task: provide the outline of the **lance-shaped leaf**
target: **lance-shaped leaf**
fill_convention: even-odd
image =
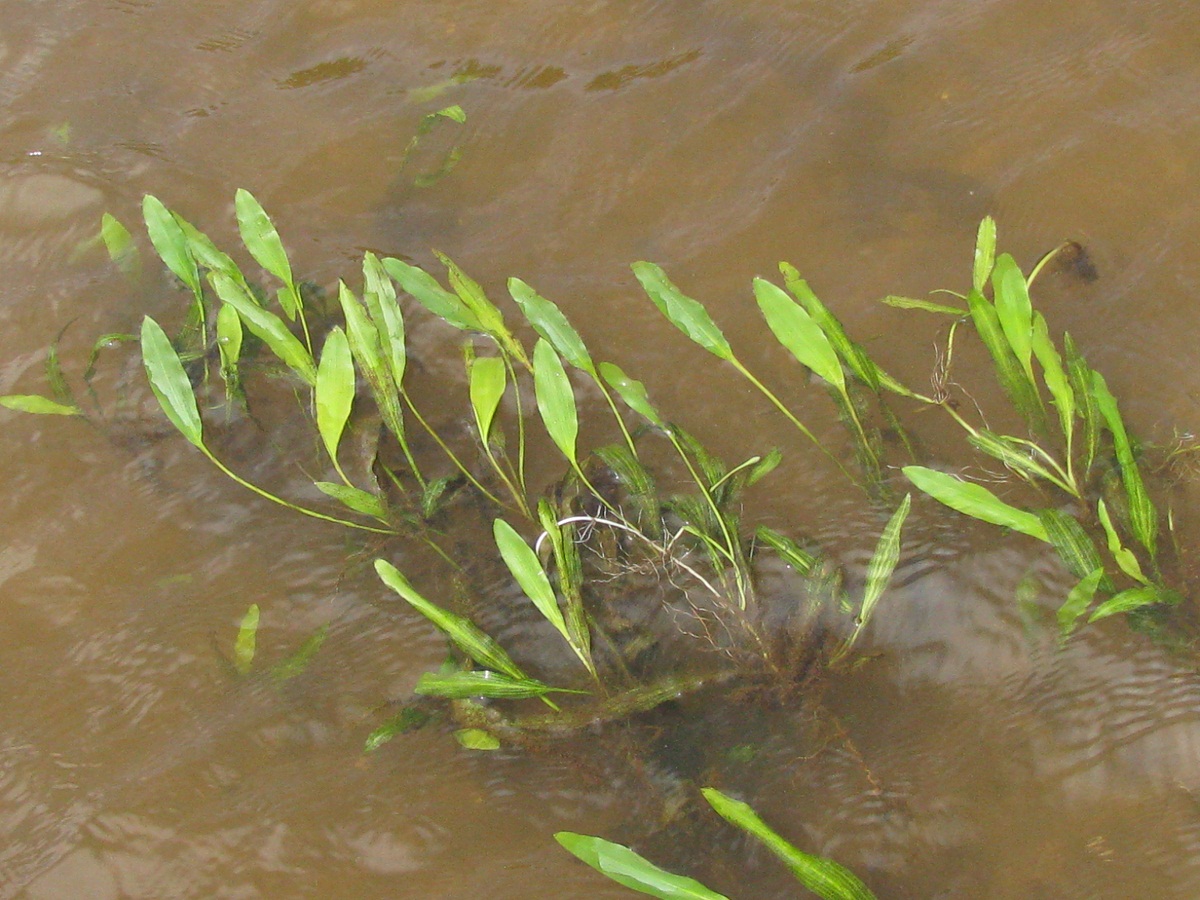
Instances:
[[[748,804],[729,797],[713,788],[704,788],[702,793],[716,812],[729,822],[757,839],[788,866],[793,874],[806,888],[825,900],[875,900],[873,893],[851,872],[833,861],[800,851],[769,827]]]
[[[235,211],[241,238],[248,251],[261,266],[285,284],[285,288],[278,295],[282,306],[289,319],[294,321],[300,309],[301,300],[295,286],[289,260],[274,224],[253,195],[245,189],[238,189],[235,196]]]
[[[318,481],[313,484],[323,493],[338,501],[351,510],[387,522],[386,506],[381,498],[364,490],[348,485],[331,482]]]
[[[1060,631],[1060,640],[1065,640],[1075,628],[1078,620],[1086,611],[1091,604],[1100,583],[1104,578],[1104,568],[1096,568],[1080,580],[1070,591],[1066,599],[1057,611],[1056,616]]]
[[[260,617],[260,610],[258,604],[251,604],[240,622],[239,628],[234,647],[234,662],[237,672],[243,676],[250,672],[256,652],[256,638]]]
[[[402,386],[407,362],[406,336],[403,314],[397,299],[393,283],[386,270],[375,255],[369,252],[364,255],[364,301],[378,333],[383,357],[388,365],[396,387]]]
[[[1032,356],[1032,338],[1033,328],[1032,309],[1027,283],[1019,267],[1010,254],[1002,254],[996,260],[992,275],[994,302],[1000,325],[1011,349],[1029,381],[1033,383]]]
[[[1103,569],[1103,564],[1095,544],[1080,524],[1073,516],[1056,509],[1044,509],[1037,512],[1051,542],[1067,569],[1078,578],[1085,578],[1098,568]],[[1112,590],[1111,582],[1103,576],[1098,584],[1106,590]]]
[[[230,391],[235,388],[239,378],[238,371],[241,349],[244,337],[241,318],[233,306],[226,304],[222,304],[216,316],[216,332],[222,377]]]
[[[1092,378],[1092,371],[1077,348],[1069,333],[1063,333],[1063,346],[1068,378],[1084,428],[1085,455],[1084,460],[1084,472],[1090,470],[1098,450],[1101,417],[1093,395]]]
[[[151,388],[168,418],[177,430],[194,446],[203,449],[202,425],[191,384],[178,356],[161,326],[149,317],[145,317],[141,329],[141,346],[143,361]]]
[[[164,263],[198,298],[202,292],[197,264],[189,249],[187,239],[175,218],[162,202],[152,195],[147,194],[143,199],[143,216],[151,243]]]
[[[592,675],[597,676],[591,653],[591,636],[582,596],[583,577],[582,564],[578,547],[574,542],[574,525],[559,525],[554,511],[547,499],[543,498],[538,503],[538,519],[550,540],[555,560],[560,588],[566,609],[565,622],[570,642]]]
[[[1120,613],[1128,613],[1147,606],[1161,604],[1174,606],[1182,602],[1182,597],[1174,591],[1154,585],[1143,585],[1124,590],[1098,606],[1088,619],[1089,623]]]
[[[537,406],[548,433],[560,451],[572,465],[576,465],[576,443],[578,435],[578,416],[573,390],[560,358],[551,345],[544,339],[539,338],[534,350],[534,381]]]
[[[1037,392],[1009,343],[996,309],[979,291],[972,291],[967,298],[971,316],[977,333],[992,357],[1001,386],[1019,413],[1029,422],[1035,422],[1041,413]]]
[[[479,697],[494,699],[524,699],[541,697],[551,692],[580,693],[585,692],[554,687],[530,678],[519,679],[493,671],[460,671],[451,673],[427,672],[421,675],[414,689],[415,694],[452,699],[465,699]]]
[[[590,660],[585,649],[573,640],[548,578],[535,552],[515,530],[502,519],[495,519],[493,532],[496,544],[507,566],[525,594],[548,622],[557,630],[583,663],[590,671]]]
[[[591,356],[582,339],[558,306],[540,295],[520,279],[513,277],[508,280],[509,292],[535,331],[544,339],[571,365],[586,372],[596,379],[600,377]]]
[[[128,229],[115,217],[106,212],[102,215],[101,236],[110,258],[124,274],[132,278],[136,276],[140,269],[140,260],[137,248]]]
[[[888,295],[881,301],[886,305],[901,309],[917,309],[929,312],[953,316],[961,316],[967,313],[967,309],[937,303],[923,299],[906,297],[894,295]]]
[[[492,423],[507,386],[507,371],[503,360],[498,357],[477,357],[471,361],[469,373],[469,393],[476,424],[481,440],[486,446],[489,442]]]
[[[483,667],[509,676],[518,680],[529,680],[527,675],[517,666],[498,643],[467,619],[446,610],[427,600],[419,594],[397,569],[385,560],[380,559],[375,561],[375,569],[381,580],[427,618],[473,661]]]
[[[1035,312],[1033,316],[1032,349],[1043,370],[1043,377],[1057,411],[1061,429],[1070,453],[1073,441],[1073,426],[1076,409],[1074,392],[1058,351],[1050,337],[1045,319],[1040,313]]]
[[[1144,575],[1136,555],[1123,544],[1113,522],[1105,502],[1101,497],[1097,505],[1097,514],[1106,535],[1108,549],[1121,571],[1131,578],[1145,585],[1150,585],[1149,579]]]
[[[920,466],[908,466],[902,470],[904,475],[919,489],[943,504],[973,518],[993,524],[1004,526],[1044,541],[1049,541],[1048,536],[1038,516],[1005,503],[989,490],[978,484],[964,481],[946,473]]]
[[[902,528],[911,507],[911,494],[907,494],[891,517],[883,530],[867,568],[865,590],[860,612],[856,618],[855,636],[866,626],[875,607],[889,584],[899,559]]]
[[[248,329],[267,345],[270,350],[308,385],[315,386],[316,378],[316,367],[308,351],[298,338],[290,332],[282,319],[257,304],[243,286],[222,272],[210,272],[209,279],[221,300],[235,308]]]
[[[505,351],[528,367],[529,363],[523,348],[507,328],[500,310],[487,297],[481,286],[462,271],[460,267],[444,254],[435,253],[446,267],[451,286],[485,332],[503,347]]]
[[[1157,524],[1157,512],[1147,493],[1128,435],[1115,398],[1110,392],[1102,375],[1092,370],[1092,396],[1112,435],[1116,454],[1127,496],[1130,527],[1134,536],[1150,554],[1152,558],[1156,555]]]
[[[336,327],[329,332],[323,347],[316,377],[315,394],[316,418],[318,430],[331,460],[336,464],[338,446],[350,415],[355,393],[355,370],[348,339],[340,327]]]
[[[432,313],[456,328],[469,331],[484,332],[485,328],[458,295],[442,287],[434,276],[417,267],[388,256],[381,261],[384,268],[402,289]]]
[[[613,881],[635,891],[665,900],[729,900],[725,896],[712,891],[696,880],[671,873],[649,862],[635,852],[621,845],[596,837],[563,831],[555,834],[555,839],[569,852]]]
[[[668,426],[650,402],[644,384],[628,376],[616,364],[601,362],[598,368],[603,379],[621,398],[628,406],[652,424],[661,429],[666,430]]]
[[[995,222],[990,216],[986,216],[979,225],[973,263],[973,289],[981,293],[992,273],[995,258],[996,238],[996,227]]]
[[[794,541],[777,531],[766,526],[759,526],[756,530],[756,539],[763,542],[772,547],[784,562],[791,566],[801,575],[807,575],[811,573],[819,561],[817,556],[802,548]]]
[[[49,398],[39,395],[5,395],[0,397],[0,405],[13,410],[32,414],[47,415],[63,415],[70,416],[83,414],[78,407],[57,402]]]
[[[284,681],[299,675],[308,667],[327,638],[328,634],[328,625],[322,625],[318,629],[308,636],[296,651],[271,669],[271,675],[278,681]]]
[[[815,321],[837,353],[858,379],[877,393],[881,387],[881,371],[861,347],[848,338],[841,323],[816,295],[794,267],[786,263],[780,263],[780,270],[784,277],[786,287]]]
[[[185,237],[189,251],[199,266],[206,268],[210,271],[218,271],[222,272],[249,290],[245,277],[235,262],[226,254],[218,249],[210,238],[177,213],[173,213],[175,220]]]
[[[753,284],[755,296],[761,311],[774,335],[795,358],[819,377],[833,385],[840,391],[845,391],[845,378],[837,353],[821,328],[811,316],[779,287],[761,278],[755,278]]]
[[[385,424],[399,440],[403,441],[405,432],[397,388],[382,354],[379,333],[355,295],[343,282],[339,282],[339,300],[346,323],[347,335],[352,355],[362,372]]]
[[[728,361],[732,360],[734,355],[727,339],[702,305],[695,300],[683,294],[669,279],[660,267],[652,263],[642,261],[632,264],[632,270],[651,300],[667,319],[697,344],[722,359]]]

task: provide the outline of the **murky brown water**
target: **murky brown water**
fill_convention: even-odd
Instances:
[[[79,251],[107,210],[134,224],[141,195],[152,191],[229,246],[234,188],[250,187],[273,214],[304,276],[328,286],[369,247],[429,262],[437,246],[492,288],[516,273],[565,307],[592,345],[647,382],[659,403],[730,456],[781,443],[792,452],[765,513],[811,531],[860,566],[881,524],[725,373],[672,332],[635,288],[626,264],[652,258],[709,305],[750,363],[779,382],[792,371],[750,314],[749,278],[791,259],[888,368],[916,383],[931,364],[932,326],[873,302],[881,296],[964,284],[977,219],[993,212],[1004,243],[1026,265],[1066,236],[1085,242],[1101,276],[1094,282],[1047,278],[1040,306],[1105,371],[1141,434],[1156,441],[1195,427],[1200,224],[1200,7],[1191,2],[1030,2],[450,3],[119,0],[0,3],[0,392],[39,390],[44,348],[69,321],[61,356],[83,359],[93,338],[179,306],[162,278],[133,293],[97,249]],[[736,899],[796,896],[796,887],[775,864],[712,822],[655,826],[662,807],[631,772],[576,747],[545,754],[468,754],[438,727],[413,733],[364,758],[362,739],[442,654],[442,643],[360,571],[346,572],[346,537],[255,501],[136,410],[130,427],[105,435],[74,422],[3,415],[3,544],[0,561],[0,898],[627,897],[562,852],[550,836],[562,828],[633,841],[664,864],[700,874]],[[1200,676],[1112,619],[1056,652],[1050,626],[1021,617],[1012,594],[1029,568],[1044,577],[1047,609],[1068,582],[1034,547],[930,517],[910,533],[899,577],[869,637],[876,661],[834,681],[806,708],[710,715],[658,738],[655,766],[682,777],[717,776],[802,847],[838,858],[886,898],[1197,897],[1200,886]],[[218,660],[248,603],[261,604],[260,658],[277,662],[323,623],[331,636],[308,671],[285,685],[229,678]],[[413,336],[429,384],[460,366],[452,338],[431,327]],[[469,113],[465,127],[439,126],[400,172],[402,149],[423,114],[454,101]],[[461,139],[460,165],[431,188],[411,185]],[[259,446],[231,450],[242,471],[272,471],[273,454]],[[1181,493],[1179,516],[1193,522],[1195,499]]]

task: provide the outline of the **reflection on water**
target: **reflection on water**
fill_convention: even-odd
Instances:
[[[172,0],[37,3],[4,0],[0,69],[0,391],[37,391],[45,347],[68,322],[61,357],[83,360],[95,334],[134,330],[141,316],[182,308],[165,277],[132,290],[91,241],[103,210],[134,224],[141,195],[153,192],[230,246],[234,188],[250,187],[273,214],[304,276],[329,286],[369,247],[428,263],[436,246],[492,288],[516,273],[564,306],[589,341],[650,385],[657,401],[730,458],[779,444],[789,453],[764,514],[816,535],[859,576],[880,523],[700,352],[677,339],[633,288],[628,262],[653,258],[708,304],[754,368],[781,385],[792,372],[749,314],[749,278],[792,260],[887,368],[916,383],[931,366],[932,326],[874,303],[879,296],[962,284],[976,220],[989,211],[1024,265],[1068,236],[1085,244],[1100,278],[1044,277],[1042,309],[1102,367],[1143,435],[1160,442],[1195,419],[1196,239],[1200,8],[1191,3],[847,2],[439,4],[325,0],[182,3]],[[407,736],[364,758],[362,739],[443,653],[438,639],[390,601],[353,560],[375,549],[261,506],[161,432],[129,357],[116,350],[97,387],[121,399],[121,427],[94,431],[74,422],[5,418],[0,649],[0,897],[625,897],[554,846],[553,830],[593,831],[636,843],[665,864],[692,869],[735,897],[795,896],[785,872],[717,823],[673,803],[690,778],[746,795],[789,838],[859,870],[883,897],[1195,897],[1200,891],[1199,689],[1194,671],[1110,620],[1058,652],[1049,625],[1012,598],[1027,569],[1043,584],[1038,609],[1055,605],[1066,581],[1039,549],[926,516],[906,542],[899,587],[883,602],[870,635],[872,662],[803,698],[761,707],[713,698],[624,731],[539,753],[466,754],[438,727]],[[311,667],[289,683],[227,677],[220,661],[249,602],[262,606],[261,658],[277,663],[323,624],[331,635]],[[427,391],[461,390],[453,336],[418,325],[413,347]],[[459,132],[431,132],[408,167],[399,164],[420,117],[453,102],[469,114]],[[413,183],[461,139],[465,154],[451,176],[427,188]],[[244,469],[277,470],[274,450],[232,447]],[[1177,515],[1190,524],[1195,505],[1185,485]],[[735,407],[743,428],[720,428]]]

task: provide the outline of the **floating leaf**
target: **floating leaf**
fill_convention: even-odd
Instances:
[[[780,263],[780,270],[784,277],[786,286],[817,324],[837,353],[859,380],[876,392],[881,389],[881,371],[861,347],[849,339],[840,322],[810,288],[795,268],[786,263]]]
[[[469,393],[476,424],[481,440],[485,445],[489,443],[492,424],[507,385],[507,371],[503,360],[498,357],[478,357],[471,361],[469,379]]]
[[[993,524],[1004,526],[1044,541],[1050,540],[1037,516],[1004,503],[989,490],[978,484],[964,481],[946,473],[920,466],[909,466],[902,469],[903,473],[916,487],[943,504],[973,518]]]
[[[364,743],[364,753],[372,753],[397,736],[419,728],[426,724],[430,718],[430,714],[425,710],[417,706],[407,706],[374,730],[367,738]]]
[[[518,679],[499,673],[488,671],[459,671],[449,673],[427,672],[421,675],[414,689],[415,694],[429,696],[434,696],[446,699],[465,699],[479,697],[494,699],[524,699],[541,697],[551,692],[580,693],[584,692],[552,687],[530,678]]]
[[[1078,618],[1083,615],[1091,604],[1101,580],[1104,580],[1104,571],[1101,566],[1085,576],[1070,590],[1065,601],[1057,611],[1056,616],[1060,631],[1060,640],[1065,640],[1074,629]]]
[[[507,329],[501,312],[487,297],[481,286],[463,272],[461,268],[448,257],[440,253],[435,253],[446,267],[451,286],[485,333],[489,335],[513,357],[528,367],[528,362],[524,350]]]
[[[559,832],[554,835],[560,845],[588,865],[624,887],[665,900],[729,900],[725,896],[712,891],[693,879],[671,873],[656,866],[626,847],[597,837],[567,832]]]
[[[782,460],[782,453],[778,448],[774,448],[758,461],[747,471],[745,483],[748,488],[775,470]]]
[[[509,293],[520,307],[526,318],[538,334],[548,342],[571,365],[588,373],[594,378],[599,378],[596,367],[582,339],[557,305],[541,296],[524,282],[515,277],[508,280]]]
[[[316,375],[315,392],[316,420],[319,433],[331,460],[337,465],[337,451],[345,427],[350,415],[355,393],[356,376],[349,343],[344,331],[339,327],[334,327],[326,337]]]
[[[1030,422],[1036,421],[1040,413],[1039,401],[1034,387],[1009,343],[995,307],[977,291],[972,291],[967,298],[971,316],[977,333],[992,357],[999,382],[1004,391],[1023,418]]]
[[[168,418],[177,430],[191,443],[198,448],[203,449],[202,425],[191,383],[169,339],[159,324],[149,317],[144,317],[141,331],[141,346],[143,361],[152,390]]]
[[[387,509],[382,499],[376,495],[352,486],[330,482],[318,481],[313,484],[323,493],[337,500],[351,510],[387,522]]]
[[[316,386],[316,367],[308,350],[288,329],[282,319],[258,305],[244,287],[223,272],[210,272],[209,279],[221,300],[235,308],[249,330],[254,334],[284,363],[295,372],[308,386]]]
[[[190,251],[187,239],[175,218],[160,200],[149,194],[143,198],[143,215],[149,238],[157,253],[170,270],[198,297],[202,293],[197,264]]]
[[[659,266],[648,262],[637,262],[632,265],[633,272],[652,301],[667,319],[697,344],[727,362],[733,359],[732,349],[722,332],[699,302],[684,295],[669,279]]]
[[[481,332],[486,330],[472,312],[455,293],[448,291],[439,284],[435,277],[421,269],[395,258],[388,257],[381,261],[388,274],[408,293],[432,313],[457,329]]]
[[[986,216],[979,225],[974,255],[973,274],[973,289],[981,293],[992,273],[995,258],[996,238],[996,225],[992,217]]]
[[[217,314],[216,321],[217,344],[221,363],[221,375],[230,391],[236,386],[238,379],[238,367],[243,339],[243,331],[240,316],[235,308],[227,304],[222,304]]]
[[[1026,281],[1019,267],[1011,255],[1002,253],[996,260],[992,275],[994,305],[1001,328],[1013,353],[1031,384],[1034,378],[1031,360],[1033,327],[1032,308]]]
[[[13,410],[27,413],[45,415],[81,415],[82,411],[78,407],[57,402],[46,397],[38,395],[6,395],[0,397],[0,405]]]
[[[667,425],[649,401],[648,395],[642,383],[629,377],[616,364],[601,362],[598,368],[603,379],[622,399],[630,408],[654,425],[666,431]]]
[[[781,289],[772,283],[760,278],[755,278],[753,284],[755,296],[761,311],[775,337],[797,360],[810,369],[819,377],[841,390],[845,389],[844,373],[836,351],[816,321]]]
[[[499,749],[501,745],[499,739],[490,733],[481,729],[468,728],[455,731],[454,735],[459,744],[465,749],[480,751],[494,751]]]
[[[240,235],[248,251],[261,266],[285,284],[285,288],[278,295],[285,313],[291,321],[296,319],[302,302],[295,288],[291,269],[286,252],[274,224],[253,195],[245,189],[238,189],[235,196],[235,209]]]
[[[404,441],[405,430],[398,394],[398,387],[393,380],[390,369],[382,354],[379,332],[354,294],[343,282],[339,282],[339,301],[345,318],[347,335],[352,355],[359,365],[385,424],[400,441]]]
[[[757,839],[786,864],[793,874],[806,888],[825,900],[876,900],[871,891],[851,872],[833,861],[800,851],[771,829],[748,804],[733,799],[712,788],[703,788],[702,794],[716,812],[729,822]]]
[[[260,614],[259,605],[251,604],[241,621],[235,642],[234,653],[234,661],[235,667],[239,674],[244,675],[248,674],[251,668],[256,651],[256,637],[259,624]]]
[[[547,341],[539,338],[534,351],[534,380],[537,405],[548,433],[560,451],[572,465],[576,465],[576,443],[578,435],[578,415],[573,391],[559,356]]]
[[[394,566],[379,558],[375,563],[376,572],[386,585],[397,593],[438,628],[475,663],[485,668],[502,673],[519,680],[527,680],[528,676],[516,665],[498,643],[467,619],[450,612],[425,599],[412,586]]]

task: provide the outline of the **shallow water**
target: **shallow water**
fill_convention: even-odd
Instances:
[[[39,392],[46,347],[68,323],[59,354],[76,373],[96,334],[135,330],[142,315],[181,316],[181,297],[152,265],[132,288],[90,241],[105,210],[133,227],[142,195],[152,191],[227,247],[234,243],[233,190],[249,187],[273,215],[303,277],[328,287],[353,274],[364,248],[431,263],[437,247],[498,293],[514,273],[560,303],[595,349],[647,383],[657,403],[730,458],[782,445],[788,460],[754,502],[760,514],[816,536],[859,576],[882,521],[730,374],[674,333],[636,288],[627,263],[651,258],[709,307],[752,368],[777,385],[796,373],[752,315],[750,279],[790,259],[885,367],[917,386],[932,366],[937,323],[878,305],[878,297],[964,285],[978,218],[996,215],[1003,245],[1026,267],[1066,237],[1085,244],[1100,278],[1046,273],[1037,301],[1055,329],[1069,329],[1113,387],[1138,433],[1158,443],[1195,427],[1200,168],[1200,9],[1194,3],[1034,2],[452,3],[111,0],[103,3],[0,1],[0,392]],[[1028,571],[1041,579],[1044,612],[1055,606],[1069,580],[1037,546],[917,510],[896,581],[864,643],[873,660],[804,701],[761,709],[715,704],[626,735],[629,759],[586,741],[540,753],[468,754],[440,726],[418,731],[364,757],[363,738],[443,655],[443,644],[347,556],[375,549],[266,505],[231,484],[162,426],[127,354],[111,350],[97,385],[120,414],[112,429],[4,413],[0,579],[0,898],[628,897],[560,851],[551,835],[562,828],[620,839],[739,898],[796,896],[794,882],[762,853],[700,814],[664,822],[662,801],[678,778],[718,778],[802,848],[832,856],[861,874],[882,898],[1193,897],[1200,893],[1200,677],[1115,619],[1089,628],[1060,653],[1050,624],[1019,610],[1013,592]],[[279,688],[267,676],[231,679],[220,661],[249,602],[261,604],[260,660],[277,663],[323,624],[331,635],[307,671]],[[450,418],[464,394],[455,334],[413,326],[422,396]],[[279,463],[293,434],[277,421],[272,444],[231,436],[222,450],[234,466],[299,491],[305,475]],[[423,115],[454,102],[468,112],[465,126],[440,122],[401,169],[404,147]],[[841,439],[817,391],[789,396],[823,437]],[[457,143],[462,162],[433,186],[413,186]],[[1185,536],[1195,520],[1195,492],[1183,484],[1174,498]],[[935,453],[949,453],[951,433],[924,422]]]

